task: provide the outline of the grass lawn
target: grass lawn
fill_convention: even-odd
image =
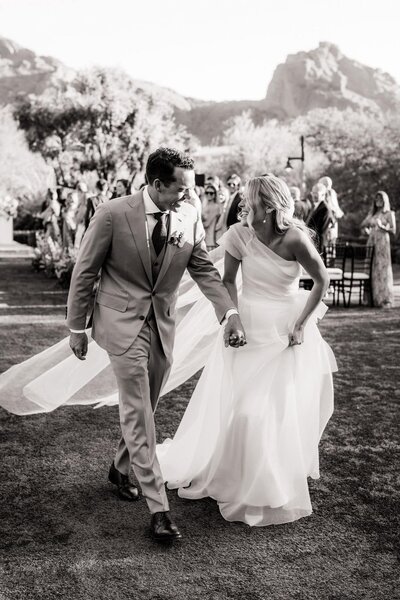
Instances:
[[[107,482],[107,472],[120,433],[117,406],[95,410],[85,407],[67,407],[46,415],[18,417],[1,410],[0,519],[1,537],[0,600],[81,600],[227,600],[390,600],[400,597],[395,577],[399,511],[399,483],[396,472],[400,463],[398,436],[400,309],[384,311],[354,308],[330,310],[320,328],[336,354],[340,371],[335,375],[336,409],[321,442],[321,480],[310,482],[314,515],[291,524],[261,528],[224,522],[213,500],[186,501],[169,492],[172,512],[184,536],[182,543],[169,547],[155,545],[148,536],[149,515],[144,501],[134,504],[120,502]],[[31,272],[28,263],[0,263],[0,372],[67,335],[63,322],[65,295],[53,280]],[[156,421],[159,441],[174,433],[195,383],[193,379],[160,401]]]

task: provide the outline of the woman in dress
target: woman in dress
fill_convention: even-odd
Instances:
[[[219,201],[217,188],[211,184],[207,184],[205,188],[204,198],[205,198],[202,209],[202,219],[205,231],[205,241],[208,250],[212,250],[217,246],[216,239],[216,226],[222,211],[221,205]]]
[[[333,183],[331,177],[325,176],[319,179],[319,183],[323,184],[326,188],[326,200],[327,204],[331,211],[333,216],[333,221],[332,226],[328,229],[327,234],[327,241],[329,246],[335,246],[337,242],[338,236],[338,222],[344,215],[344,213],[340,207],[338,202],[337,195],[336,191],[332,188]]]
[[[390,233],[395,234],[396,228],[395,214],[391,210],[389,198],[386,192],[382,191],[378,191],[376,195],[371,208],[367,216],[362,222],[361,227],[369,234],[367,245],[374,245],[374,253],[372,269],[372,294],[374,306],[385,308],[390,308],[394,306],[393,274],[391,260]]]
[[[103,203],[108,202],[110,198],[108,182],[104,179],[101,179],[96,182],[96,194],[88,198],[86,216],[85,218],[86,230],[89,225],[90,220],[98,206]]]
[[[222,331],[218,336],[174,439],[165,441],[157,450],[163,475],[170,489],[178,488],[179,496],[189,499],[211,497],[217,500],[222,516],[229,521],[239,521],[258,526],[290,522],[312,513],[307,477],[319,478],[318,443],[333,409],[332,371],[337,367],[329,346],[322,339],[316,324],[327,309],[321,302],[329,283],[327,272],[304,223],[293,218],[293,204],[288,187],[281,179],[273,176],[263,176],[249,180],[246,190],[247,223],[233,225],[220,241],[225,249],[225,265],[224,282],[238,307],[246,333],[247,345],[240,348],[225,347]],[[314,281],[312,292],[299,291],[299,281],[302,266]],[[236,282],[239,266],[242,272],[243,288],[239,303]],[[206,327],[204,318],[200,322]]]
[[[74,246],[75,237],[77,224],[76,219],[76,212],[78,207],[79,199],[77,192],[68,193],[64,208],[62,212],[63,225],[62,230],[62,242],[64,248],[69,248]]]
[[[61,243],[61,233],[59,225],[59,220],[61,212],[61,207],[57,197],[57,191],[49,188],[47,192],[45,201],[41,212],[38,216],[43,222],[44,234],[46,238],[50,238],[55,241]]]

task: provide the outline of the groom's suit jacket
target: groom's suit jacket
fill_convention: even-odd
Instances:
[[[184,242],[182,248],[169,242],[158,260],[162,260],[156,280],[154,280],[146,223],[146,218],[142,191],[133,195],[115,199],[101,205],[97,209],[84,236],[72,276],[67,309],[67,326],[75,331],[85,329],[94,282],[101,268],[100,283],[96,294],[93,316],[92,336],[101,347],[112,354],[121,355],[130,347],[141,329],[151,307],[164,351],[169,358],[173,348],[175,329],[175,312],[179,284],[186,268],[214,307],[217,317],[221,321],[228,309],[235,307],[207,253],[204,238],[204,230],[196,210],[185,201],[176,213],[170,211],[169,234],[182,233]]]

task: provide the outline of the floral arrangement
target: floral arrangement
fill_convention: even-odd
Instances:
[[[16,218],[19,204],[18,200],[8,195],[3,195],[5,196],[0,196],[0,216],[5,216],[8,218]]]
[[[58,241],[53,240],[50,236],[45,236],[43,232],[36,232],[36,248],[34,249],[35,255],[32,261],[33,268],[38,271],[42,270],[50,277],[56,277],[62,287],[68,287],[70,282],[72,271],[75,264],[78,250],[71,246],[63,248]]]
[[[61,255],[59,259],[55,265],[55,274],[59,282],[62,287],[68,288],[70,283],[72,272],[76,261],[78,250],[75,248],[70,246],[69,248],[64,248]]]

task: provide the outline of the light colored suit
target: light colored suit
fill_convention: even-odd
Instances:
[[[132,465],[151,512],[169,510],[166,494],[155,451],[155,435],[153,415],[161,389],[170,371],[175,331],[175,310],[179,284],[186,268],[208,299],[212,302],[219,322],[234,305],[206,251],[203,228],[196,210],[189,204],[183,203],[177,213],[170,212],[169,236],[175,232],[183,234],[183,247],[168,243],[157,259],[152,251],[151,240],[147,233],[146,217],[142,191],[133,195],[112,200],[98,207],[83,239],[72,277],[68,301],[67,324],[70,329],[80,330],[85,328],[94,282],[101,268],[100,284],[95,299],[92,335],[96,342],[109,353],[111,363],[117,378],[120,395],[120,415],[122,436],[115,460],[116,468],[126,475]]]

